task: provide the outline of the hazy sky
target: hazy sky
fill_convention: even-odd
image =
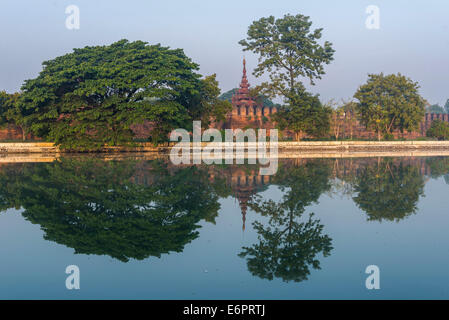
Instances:
[[[412,0],[377,1],[349,0],[342,1],[328,0],[266,0],[248,1],[184,0],[127,0],[0,0],[0,90],[14,91],[19,89],[24,80],[35,77],[41,69],[41,62],[69,52],[74,48],[89,45],[109,44],[120,39],[143,40],[153,44],[157,43],[174,48],[183,48],[186,54],[201,66],[200,72],[205,75],[216,73],[222,89],[228,90],[238,85],[241,75],[243,52],[237,42],[245,37],[249,24],[256,19],[271,15],[280,17],[287,13],[294,14],[299,13],[310,16],[314,27],[324,27],[323,40],[331,41],[336,51],[334,61],[326,67],[327,74],[310,90],[321,95],[323,101],[352,97],[358,86],[367,80],[367,73],[403,73],[421,85],[421,94],[432,103],[444,104],[449,95],[449,0],[416,1]],[[68,5],[77,5],[80,10],[80,30],[68,30],[65,25],[66,15],[65,10]],[[380,30],[371,30],[364,27],[368,14],[364,11],[368,5],[377,5],[380,9]],[[247,51],[246,56],[250,70],[256,65],[257,57]],[[261,81],[250,75],[249,79],[252,86]]]

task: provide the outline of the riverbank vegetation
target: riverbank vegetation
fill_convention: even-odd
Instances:
[[[437,119],[433,121],[431,126],[427,132],[426,135],[431,138],[435,138],[439,140],[445,140],[449,139],[449,124],[438,119]]]
[[[103,146],[131,145],[143,137],[136,137],[134,126],[144,124],[149,131],[149,135],[143,139],[157,144],[167,141],[169,132],[177,128],[192,130],[192,120],[201,120],[205,128],[213,122],[222,122],[233,107],[228,98],[220,97],[220,87],[215,75],[203,76],[198,73],[199,65],[194,62],[180,49],[173,49],[140,41],[121,40],[110,45],[85,47],[43,63],[43,69],[36,78],[25,81],[20,92],[11,94],[0,91],[0,126],[15,125],[21,129],[23,141],[27,135],[55,143],[63,149],[83,151],[99,149]],[[354,100],[344,101],[339,104],[321,102],[319,96],[306,91],[305,80],[312,85],[325,74],[325,66],[333,61],[335,51],[329,41],[321,42],[322,28],[312,29],[312,23],[309,17],[299,14],[276,18],[272,16],[254,21],[248,28],[247,37],[239,42],[243,49],[259,56],[259,62],[254,71],[255,77],[268,76],[269,80],[262,83],[252,91],[258,98],[273,103],[269,99],[280,98],[283,102],[270,119],[279,130],[292,133],[293,140],[326,140],[353,139],[357,123],[362,124],[367,131],[374,131],[378,139],[392,140],[394,132],[404,133],[418,129],[426,111],[449,111],[449,100],[444,107],[431,106],[420,96],[418,83],[400,74],[370,74],[366,83],[360,86],[354,95]],[[428,139],[448,139],[447,135],[435,134],[435,126],[428,135]],[[264,123],[269,120],[264,116]]]

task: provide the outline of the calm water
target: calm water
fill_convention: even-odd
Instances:
[[[449,158],[298,159],[281,161],[277,174],[271,177],[258,175],[258,167],[249,165],[176,167],[163,160],[134,160],[104,161],[87,157],[75,159],[68,158],[50,163],[0,164],[0,298],[59,299],[123,298],[140,299],[348,299],[449,299]],[[67,265],[78,265],[81,275],[81,290],[66,290]],[[376,264],[380,269],[380,290],[367,290],[365,268]]]

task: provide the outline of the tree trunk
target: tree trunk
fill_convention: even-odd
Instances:
[[[349,128],[349,132],[351,136],[351,141],[352,139],[352,138],[354,130],[352,121],[352,117],[351,119],[351,123],[349,124],[350,126]]]
[[[22,133],[22,140],[25,141],[26,139],[26,135],[25,130],[21,127],[20,126]]]

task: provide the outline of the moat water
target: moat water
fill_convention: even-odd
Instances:
[[[164,160],[127,159],[108,161],[90,157],[64,158],[49,163],[0,163],[0,299],[395,299],[449,299],[449,157],[332,159],[281,159],[276,175],[259,177],[257,165],[175,166]],[[67,290],[65,268],[75,264],[80,270],[80,290]],[[366,280],[370,275],[364,272],[370,264],[379,267],[379,289],[367,289]]]

